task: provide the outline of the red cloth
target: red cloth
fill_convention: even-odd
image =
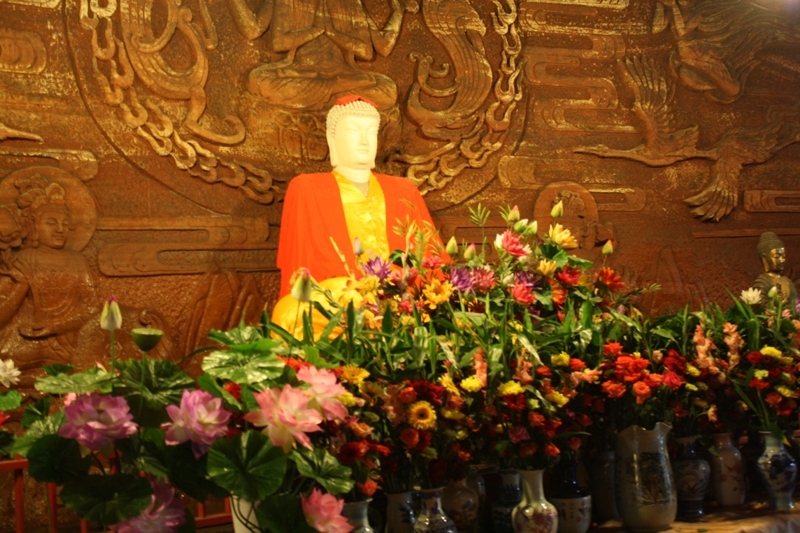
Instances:
[[[332,237],[353,273],[356,267],[353,245],[349,237],[338,185],[332,173],[300,174],[290,181],[284,201],[278,250],[277,265],[281,271],[280,298],[291,292],[290,278],[301,267],[309,268],[312,276],[319,281],[333,277],[347,275],[342,261],[330,241]],[[430,214],[418,189],[408,179],[380,174],[375,174],[383,192],[386,203],[387,236],[390,250],[405,249],[405,238],[395,234],[393,229],[400,221],[405,222],[406,218],[421,224],[424,220],[432,224]]]

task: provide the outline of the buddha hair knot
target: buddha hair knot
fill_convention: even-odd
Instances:
[[[329,111],[326,120],[326,133],[331,136],[335,135],[337,125],[340,119],[345,116],[356,116],[374,118],[380,125],[380,114],[374,104],[360,96],[341,97]]]
[[[760,256],[767,257],[773,249],[784,248],[784,244],[774,232],[764,232],[760,237],[757,247],[757,251]]]

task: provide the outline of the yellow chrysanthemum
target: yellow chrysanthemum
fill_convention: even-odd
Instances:
[[[637,351],[635,351],[632,353],[633,357],[637,358],[641,358],[641,352]]]
[[[368,395],[373,397],[384,396],[384,388],[378,383],[370,381],[362,381],[359,385],[359,391],[363,394]]]
[[[557,268],[557,264],[552,260],[544,258],[539,261],[536,269],[542,276],[547,277],[551,277],[555,272]]]
[[[375,293],[380,286],[380,280],[377,276],[373,275],[368,275],[363,277],[358,280],[358,286],[359,290],[363,293]]]
[[[468,392],[476,392],[482,389],[482,385],[480,381],[474,376],[470,376],[461,381],[460,385],[462,389]]]
[[[790,398],[794,396],[794,393],[790,388],[783,385],[779,385],[775,387],[776,391],[778,392],[785,397],[786,397]]]
[[[762,380],[768,378],[769,374],[769,370],[756,370],[754,374],[754,377]]]
[[[695,398],[693,402],[694,404],[695,405],[704,409],[708,408],[709,406],[708,402],[705,401],[700,398]]]
[[[455,433],[455,438],[458,440],[462,440],[466,439],[469,435],[469,433],[466,429],[462,428],[459,428]]]
[[[499,396],[504,396],[512,394],[520,394],[524,392],[524,388],[520,384],[519,382],[513,380],[504,383],[498,386],[497,391]]]
[[[781,357],[779,363],[783,366],[787,366],[793,364],[794,360],[792,357]]]
[[[528,409],[533,410],[538,410],[540,406],[540,402],[536,399],[531,398],[526,401]]]
[[[698,382],[697,385],[699,389],[703,391],[707,391],[708,390],[708,386],[706,383],[702,382]]]
[[[336,397],[345,407],[353,407],[357,405],[357,402],[355,397],[351,392],[347,392]]]
[[[421,452],[421,456],[425,458],[430,460],[434,460],[438,458],[438,454],[435,448],[431,447],[427,447]]]
[[[578,244],[576,239],[571,233],[569,229],[565,228],[557,222],[555,225],[551,225],[549,229],[549,238],[552,243],[564,249],[571,249],[578,248]]]
[[[417,430],[428,430],[433,429],[436,425],[437,416],[431,404],[426,401],[419,401],[412,404],[408,409],[406,415],[408,423]]]
[[[699,369],[692,365],[687,365],[687,369],[686,371],[690,376],[694,377],[698,377],[701,373]]]
[[[777,358],[781,358],[783,353],[779,350],[771,346],[765,345],[760,351],[761,355]]]
[[[355,384],[359,384],[371,374],[367,371],[354,365],[349,364],[342,367],[340,379],[343,382]]]
[[[438,306],[448,302],[454,290],[452,285],[447,281],[442,282],[435,278],[427,285],[423,291],[423,293],[430,307],[434,309]]]
[[[444,375],[439,378],[438,383],[446,389],[450,393],[456,396],[460,396],[460,392],[452,379],[449,375]]]
[[[558,354],[551,357],[551,361],[552,365],[557,367],[562,366],[560,367],[565,367],[569,365],[570,361],[570,356],[566,352],[562,352]]]
[[[691,383],[686,383],[685,386],[685,388],[691,391],[698,391],[698,390],[697,386]]]
[[[568,398],[559,392],[555,391],[545,395],[545,399],[558,406],[559,408],[564,406],[565,404],[569,402],[569,398]]]
[[[445,419],[454,420],[461,420],[466,416],[458,410],[443,408],[440,411],[442,415]]]

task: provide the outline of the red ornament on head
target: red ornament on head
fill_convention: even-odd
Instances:
[[[369,104],[377,109],[377,105],[375,103],[368,99],[359,95],[349,95],[338,98],[335,102],[335,105],[346,105],[353,102],[357,101],[361,101],[365,102]]]

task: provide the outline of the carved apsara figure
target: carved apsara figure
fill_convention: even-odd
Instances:
[[[359,94],[373,101],[380,110],[390,109],[397,101],[397,86],[388,76],[367,70],[357,64],[356,60],[369,61],[375,52],[386,57],[395,46],[405,11],[416,12],[419,5],[412,0],[391,0],[392,12],[384,28],[380,29],[366,10],[361,0],[264,0],[255,12],[242,0],[227,0],[237,26],[247,39],[255,40],[268,31],[269,44],[272,52],[285,55],[281,60],[262,65],[252,70],[248,77],[248,91],[270,104],[293,109],[320,110],[330,106],[338,98],[344,95]]]
[[[66,246],[70,228],[70,212],[65,200],[65,188],[39,174],[17,179],[15,185],[19,192],[16,201],[16,210],[6,206],[0,212],[8,228],[13,220],[19,221],[19,231],[14,241],[3,250],[0,281],[0,326],[5,326],[0,334],[0,351],[14,355],[19,367],[24,370],[56,362],[69,363],[71,353],[76,344],[78,332],[96,311],[93,283],[87,261],[82,255]],[[12,246],[21,244],[21,249],[15,253],[11,251]]]
[[[753,288],[761,290],[762,300],[768,295],[769,291],[775,288],[783,303],[793,306],[797,305],[797,290],[792,280],[782,274],[786,260],[784,244],[774,232],[766,232],[761,235],[757,248],[764,270],[753,283]]]

